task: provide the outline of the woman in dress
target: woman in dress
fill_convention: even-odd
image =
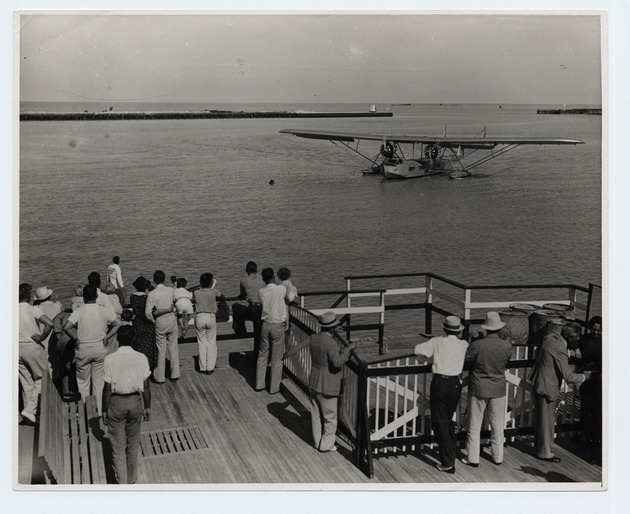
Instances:
[[[146,318],[145,314],[145,310],[147,298],[147,290],[151,284],[149,280],[141,276],[134,281],[133,286],[137,291],[130,296],[130,301],[134,314],[133,324],[134,330],[134,336],[133,349],[144,354],[148,358],[150,370],[153,371],[157,364],[157,347],[155,341],[155,328],[153,323]]]

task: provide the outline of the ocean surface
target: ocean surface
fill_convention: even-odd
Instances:
[[[418,272],[434,272],[467,284],[602,283],[602,173],[601,116],[536,114],[537,105],[377,105],[377,110],[394,112],[393,118],[164,120],[20,122],[19,214],[19,281],[53,288],[62,302],[69,298],[75,285],[84,283],[91,270],[104,275],[113,255],[119,255],[128,293],[139,273],[150,278],[156,268],[187,279],[193,286],[202,272],[213,272],[225,294],[235,295],[247,260],[255,260],[260,268],[288,266],[299,291],[344,290],[346,275]],[[476,135],[486,126],[487,137],[505,135],[579,138],[586,145],[521,147],[480,167],[470,179],[450,180],[444,176],[387,182],[377,176],[362,176],[363,162],[326,141],[302,139],[279,133],[282,128],[300,128],[397,134]],[[92,104],[23,104],[20,111],[147,110],[368,111],[369,105],[271,104],[162,105]],[[373,157],[380,145],[363,141],[358,148]]]

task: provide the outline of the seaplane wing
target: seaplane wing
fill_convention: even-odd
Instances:
[[[578,139],[520,136],[509,136],[487,137],[485,127],[478,136],[446,136],[433,136],[374,134],[348,132],[284,129],[279,132],[304,138],[326,140],[363,159],[369,163],[369,167],[363,170],[363,174],[379,174],[387,178],[408,178],[421,177],[439,174],[448,174],[450,178],[462,178],[471,176],[471,170],[497,157],[524,145],[575,145],[585,143]],[[380,141],[380,151],[373,157],[359,150],[360,141]],[[479,151],[482,155],[470,159],[471,155]]]
[[[547,138],[523,136],[511,136],[489,137],[481,136],[466,137],[411,135],[371,134],[333,131],[325,132],[310,130],[284,129],[279,133],[291,134],[300,137],[314,139],[322,139],[332,141],[355,142],[359,140],[387,141],[393,143],[434,145],[445,148],[463,148],[490,149],[500,145],[570,145],[583,144],[584,142],[580,140],[564,138]]]

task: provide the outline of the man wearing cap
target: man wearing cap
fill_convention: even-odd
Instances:
[[[315,448],[322,452],[333,452],[337,450],[335,442],[337,427],[338,398],[341,391],[342,369],[344,364],[350,357],[352,350],[356,348],[356,342],[343,346],[335,336],[335,327],[340,323],[333,312],[326,312],[319,317],[318,322],[322,330],[310,337],[310,349],[312,360],[312,365],[309,385],[310,393],[312,430]]]
[[[509,342],[499,337],[499,330],[505,326],[497,312],[491,311],[486,314],[485,322],[480,326],[488,333],[485,337],[473,341],[468,348],[464,364],[471,366],[470,372],[471,380],[468,402],[468,425],[466,445],[467,457],[462,459],[463,463],[473,467],[479,467],[480,449],[480,433],[486,410],[489,414],[491,430],[491,453],[494,464],[499,465],[503,462],[503,452],[506,400],[506,387],[505,370],[511,354],[512,346]]]
[[[434,337],[427,341],[416,345],[414,353],[427,359],[432,359],[432,369],[433,377],[430,388],[431,426],[438,444],[441,463],[436,466],[438,470],[450,473],[455,473],[456,442],[455,427],[452,418],[460,399],[461,391],[461,381],[459,376],[462,372],[468,343],[458,337],[465,327],[461,323],[460,317],[454,316],[447,316],[442,326],[446,335],[442,337]]]
[[[119,347],[116,351],[105,358],[103,369],[104,385],[102,402],[103,408],[102,417],[104,424],[108,426],[108,434],[112,447],[113,466],[118,484],[135,484],[137,477],[138,453],[140,438],[142,419],[149,420],[151,413],[150,407],[151,399],[149,384],[150,369],[147,357],[143,354],[132,349],[134,331],[132,326],[124,326],[119,329],[117,336]]]
[[[33,425],[37,424],[37,416],[38,400],[41,389],[41,380],[46,371],[46,355],[42,341],[48,337],[53,327],[52,320],[45,315],[39,308],[30,304],[32,288],[28,283],[19,284],[19,379],[22,390],[23,406],[21,424]],[[40,324],[44,327],[40,333]]]
[[[582,328],[577,322],[570,322],[562,327],[561,333],[551,333],[545,336],[529,378],[534,390],[534,399],[535,427],[534,438],[535,456],[540,460],[557,463],[562,460],[553,454],[552,447],[554,438],[555,418],[555,411],[562,381],[572,384],[580,384],[590,377],[591,372],[586,371],[582,374],[572,372],[569,364],[567,346],[579,343]]]
[[[282,358],[284,350],[285,332],[285,323],[287,314],[286,301],[292,301],[294,297],[290,291],[283,285],[278,285],[274,283],[275,274],[272,268],[264,268],[261,274],[266,286],[259,291],[262,308],[261,318],[262,322],[260,349],[257,356],[255,387],[256,391],[262,391],[265,387],[266,375],[268,360],[271,364],[271,369],[269,390],[270,394],[278,393],[282,374]]]

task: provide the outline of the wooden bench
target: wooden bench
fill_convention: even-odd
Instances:
[[[42,382],[38,454],[45,459],[57,484],[107,484],[102,443],[104,435],[101,419],[97,412],[96,397],[92,395],[73,403],[64,403],[54,386],[48,372]]]

